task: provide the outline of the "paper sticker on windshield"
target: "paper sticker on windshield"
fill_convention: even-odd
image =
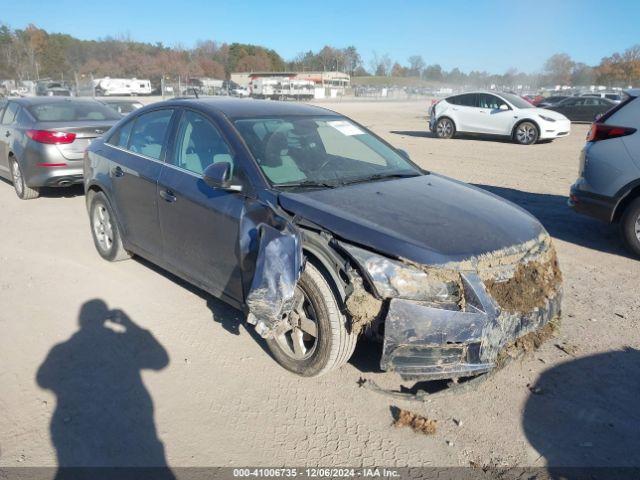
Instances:
[[[364,132],[356,126],[351,123],[347,121],[330,121],[326,123],[340,132],[346,136],[350,136],[364,134]]]

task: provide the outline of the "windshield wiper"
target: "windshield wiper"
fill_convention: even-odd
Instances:
[[[422,175],[417,172],[407,172],[405,173],[381,173],[370,175],[370,176],[341,182],[341,185],[347,185],[351,184],[362,183],[384,179],[401,178],[408,178]]]
[[[279,188],[295,188],[302,187],[302,188],[306,187],[329,188],[335,188],[339,186],[334,183],[330,183],[318,181],[308,180],[304,180],[304,181],[275,184],[274,187]]]

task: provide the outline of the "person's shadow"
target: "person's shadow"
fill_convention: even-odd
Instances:
[[[154,411],[152,399],[141,378],[141,369],[161,370],[169,364],[168,353],[149,331],[138,326],[121,310],[109,310],[104,301],[95,299],[82,304],[79,316],[79,330],[64,342],[53,347],[37,372],[37,382],[40,387],[50,390],[56,395],[56,408],[50,424],[52,442],[56,450],[58,467],[56,478],[99,478],[110,475],[110,467],[118,467],[118,478],[138,478],[145,471],[156,479],[175,479],[167,465],[163,445],[158,437],[154,421]]]
[[[640,463],[640,416],[638,409],[640,398],[640,351],[632,348],[622,350],[606,352],[567,361],[545,371],[531,389],[532,393],[526,403],[523,414],[523,428],[528,440],[546,461],[549,467],[560,468],[556,473],[561,473],[561,467],[603,468],[625,467],[634,469],[632,478],[638,478]],[[611,469],[610,476],[594,476],[588,478],[631,478]],[[577,471],[567,478],[577,478]]]

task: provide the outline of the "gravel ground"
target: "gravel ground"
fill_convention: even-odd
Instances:
[[[357,386],[361,377],[398,387],[399,379],[376,369],[376,347],[362,342],[350,364],[331,375],[316,379],[301,379],[278,367],[238,312],[140,259],[113,264],[102,261],[93,248],[81,190],[54,191],[35,201],[18,201],[9,183],[0,182],[0,466],[55,466],[58,459],[70,463],[86,462],[92,446],[120,464],[149,464],[177,466],[309,465],[468,466],[623,465],[640,465],[640,418],[636,406],[640,394],[639,263],[624,252],[616,229],[574,214],[566,206],[567,192],[577,173],[578,155],[588,126],[574,125],[571,137],[527,148],[502,141],[461,138],[442,142],[426,134],[426,103],[322,102],[322,106],[350,115],[411,155],[423,167],[477,185],[509,199],[535,214],[554,237],[565,278],[564,316],[559,334],[534,354],[514,362],[475,389],[454,395],[437,396],[424,404],[392,399]],[[392,425],[391,407],[407,409],[437,422],[435,434],[426,435]],[[124,333],[121,326],[94,324],[105,309],[120,309],[130,320]]]

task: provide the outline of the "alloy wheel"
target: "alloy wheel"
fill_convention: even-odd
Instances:
[[[640,243],[640,213],[636,218],[634,229],[636,237]]]
[[[95,236],[100,248],[103,252],[107,252],[111,250],[114,242],[114,234],[110,216],[104,204],[99,204],[94,208],[93,219],[93,228]]]
[[[536,129],[532,124],[528,123],[524,123],[519,125],[516,133],[516,137],[519,143],[524,144],[528,144],[532,143],[535,139],[537,135]]]
[[[19,166],[17,161],[14,160],[12,163],[12,171],[13,183],[16,190],[19,196],[23,196],[24,187],[22,174]]]
[[[316,311],[305,293],[297,286],[294,297],[294,307],[288,319],[290,329],[276,336],[276,341],[283,352],[288,356],[296,360],[303,360],[312,356],[315,351],[318,341],[318,324]]]
[[[453,127],[452,122],[446,119],[443,119],[437,123],[436,130],[437,136],[441,138],[448,138],[452,135],[453,131]]]

